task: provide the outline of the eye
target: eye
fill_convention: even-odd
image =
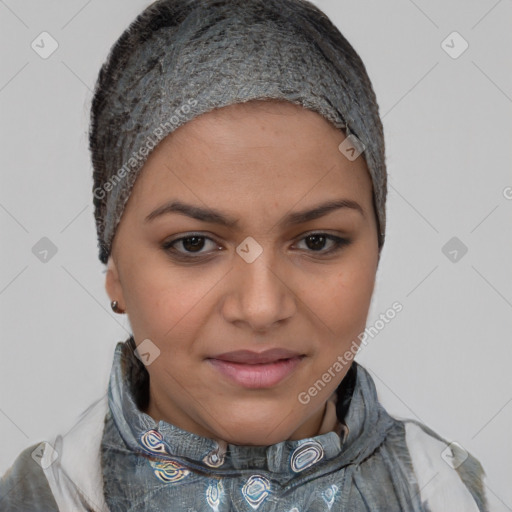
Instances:
[[[339,251],[341,248],[350,244],[350,240],[336,236],[327,234],[328,233],[315,232],[317,233],[310,233],[303,237],[300,241],[304,241],[309,252],[319,253],[322,255],[330,254]],[[330,242],[330,248],[326,250],[323,250],[328,242]]]
[[[205,246],[205,241],[210,241],[214,246],[218,248],[218,245],[211,239],[203,235],[197,234],[190,234],[185,237],[183,237],[166,242],[162,245],[163,249],[179,257],[189,258],[193,258],[196,256],[188,256],[195,254],[205,254],[202,250]],[[185,250],[179,250],[180,247]]]

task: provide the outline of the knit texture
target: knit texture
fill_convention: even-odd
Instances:
[[[383,246],[386,220],[385,207],[387,184],[383,130],[375,95],[363,62],[349,43],[324,13],[312,4],[302,0],[158,0],[142,12],[113,46],[99,74],[91,109],[90,143],[94,182],[93,194],[100,261],[107,263],[116,230],[137,177],[152,150],[167,135],[199,115],[231,104],[264,99],[286,100],[318,113],[349,135],[353,135],[366,147],[363,153],[373,184],[373,202],[377,214],[379,251]]]

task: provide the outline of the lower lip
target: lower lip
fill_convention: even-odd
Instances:
[[[269,388],[275,386],[282,381],[293,372],[301,361],[303,357],[295,357],[290,359],[280,360],[272,363],[262,364],[247,364],[237,363],[216,359],[210,359],[208,360],[215,368],[232,381],[243,387],[253,389]]]

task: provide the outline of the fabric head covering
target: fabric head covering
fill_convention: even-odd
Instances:
[[[114,45],[99,74],[91,109],[90,146],[93,166],[95,215],[100,261],[107,263],[116,230],[136,179],[151,152],[163,138],[190,120],[213,109],[257,99],[275,99],[286,100],[317,112],[346,133],[356,150],[362,150],[373,184],[373,201],[377,217],[379,252],[384,242],[387,183],[383,131],[375,95],[364,65],[353,48],[325,14],[312,4],[303,0],[160,0],[153,3],[137,17]]]

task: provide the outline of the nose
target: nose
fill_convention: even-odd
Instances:
[[[288,282],[281,268],[277,266],[275,259],[270,256],[270,251],[264,250],[257,259],[250,263],[237,256],[233,268],[229,274],[229,289],[222,304],[222,312],[225,319],[230,322],[238,325],[247,324],[254,332],[267,332],[277,325],[283,323],[296,313],[297,297],[293,290],[293,284]]]

